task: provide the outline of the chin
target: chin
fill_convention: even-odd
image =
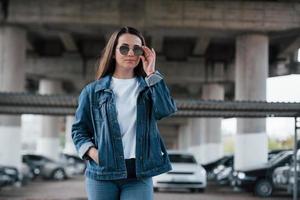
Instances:
[[[133,69],[137,67],[137,65],[124,65],[123,67],[127,69]]]

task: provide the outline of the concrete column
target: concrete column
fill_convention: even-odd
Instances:
[[[77,155],[77,154],[74,143],[73,143],[71,135],[71,131],[72,125],[74,121],[74,116],[67,116],[66,119],[66,125],[65,142],[65,146],[63,152],[67,154],[73,155]]]
[[[179,127],[178,142],[178,148],[181,150],[187,150],[188,148],[188,143],[190,139],[189,138],[191,134],[190,133],[190,126],[186,125],[182,125]]]
[[[175,149],[179,148],[177,147],[178,129],[179,129],[177,125],[175,124],[160,123],[159,125],[159,129],[162,134],[163,132],[163,139],[165,144],[168,150],[169,149]]]
[[[40,129],[41,134],[39,140],[38,138],[37,147],[37,153],[46,156],[55,160],[58,160],[61,150],[59,142],[59,117],[55,116],[41,116],[41,131]],[[57,81],[49,80],[41,80],[40,82],[39,89],[39,93],[42,94],[56,94],[61,93],[61,83]]]
[[[238,37],[236,41],[236,73],[235,96],[236,100],[259,100],[266,101],[266,80],[268,76],[268,37],[264,35],[253,34],[251,35],[243,35]],[[237,133],[235,145],[235,161],[234,165],[236,169],[242,169],[268,162],[267,161],[268,145],[266,131],[266,119],[245,119],[237,118]]]
[[[0,29],[0,92],[23,92],[25,83],[25,70],[24,66],[26,53],[26,32],[18,27],[1,26]],[[20,116],[14,115],[0,115],[0,165],[5,165],[14,166],[20,169],[21,165],[21,120]]]
[[[202,149],[202,163],[208,163],[217,159],[223,156],[223,147],[221,137],[222,139],[221,128],[221,123],[222,119],[220,118],[206,118],[205,120],[204,118],[205,128],[205,132],[203,133],[202,146],[201,151]],[[224,100],[224,86],[219,84],[208,84],[203,86],[202,98],[205,99],[210,100],[208,99],[217,100]]]
[[[190,149],[190,151],[194,152],[197,159],[201,164],[205,164],[215,160],[219,158],[223,155],[223,148],[221,140],[221,118],[194,118],[192,128],[193,137]],[[202,99],[206,99],[223,100],[224,98],[224,87],[219,84],[208,84],[203,86],[202,91]]]
[[[202,157],[201,159],[202,154],[201,151],[202,135],[205,131],[205,127],[204,120],[203,118],[190,118],[188,124],[190,127],[190,137],[188,149],[191,153],[193,153],[196,159],[199,163],[202,163]]]

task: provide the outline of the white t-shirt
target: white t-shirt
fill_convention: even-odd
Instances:
[[[110,87],[114,91],[116,101],[117,117],[120,128],[122,139],[124,154],[124,158],[127,159],[131,158],[135,158],[136,140],[136,125],[137,105],[136,105],[138,93],[138,88],[139,84],[136,78],[124,79],[119,79],[112,76]]]

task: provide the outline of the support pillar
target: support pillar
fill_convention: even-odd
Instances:
[[[58,160],[61,149],[59,139],[59,131],[60,133],[59,124],[59,120],[60,120],[58,116],[49,116],[43,115],[45,116],[41,116],[41,134],[39,140],[38,138],[37,147],[37,153],[45,156],[54,160]],[[57,81],[49,80],[41,80],[40,82],[39,89],[39,93],[42,94],[57,94],[61,92],[61,83]]]
[[[268,75],[268,45],[269,41],[267,36],[256,34],[244,35],[238,37],[236,41],[236,73],[235,96],[236,100],[256,100],[266,101],[266,82]],[[235,169],[242,169],[253,166],[262,164],[267,162],[268,150],[268,144],[266,132],[266,119],[238,118],[237,121],[237,132],[235,144],[235,160],[234,165]]]
[[[193,138],[191,143],[191,147],[188,149],[192,152],[194,152],[197,159],[201,164],[205,164],[213,161],[223,156],[223,148],[221,140],[221,118],[194,118],[192,121],[192,132]],[[202,93],[202,98],[207,100],[211,99],[216,100],[224,100],[224,87],[219,84],[208,84],[203,86]]]
[[[1,26],[0,29],[0,92],[24,92],[25,78],[25,70],[24,65],[26,57],[26,32],[20,28],[7,26]],[[21,115],[0,115],[0,165],[4,165],[17,167],[19,170],[21,167]]]
[[[179,127],[178,142],[178,148],[181,150],[187,150],[188,148],[190,139],[189,139],[191,134],[190,133],[190,126],[186,125],[182,125]]]
[[[67,154],[74,155],[78,155],[74,144],[72,140],[71,133],[72,123],[73,125],[74,120],[74,116],[67,116],[66,119],[66,124],[65,141],[65,146],[63,152]]]

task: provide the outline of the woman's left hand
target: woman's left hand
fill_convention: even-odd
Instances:
[[[147,76],[155,72],[155,68],[156,54],[153,48],[151,50],[146,46],[142,46],[142,47],[144,51],[144,55],[142,56],[141,57],[143,64],[144,71],[146,72]]]

